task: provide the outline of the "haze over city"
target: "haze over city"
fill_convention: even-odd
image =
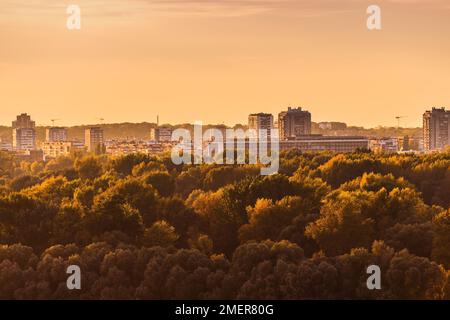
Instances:
[[[105,118],[105,122],[155,122],[157,113],[163,123],[183,123],[201,120],[205,123],[245,124],[248,113],[263,111],[275,114],[290,105],[305,107],[313,113],[313,121],[339,121],[367,127],[398,125],[395,116],[402,116],[402,126],[421,127],[422,112],[434,106],[448,106],[450,101],[450,45],[448,39],[450,28],[450,7],[447,0],[392,0],[376,1],[382,10],[382,31],[369,31],[366,27],[366,8],[373,2],[352,0],[336,1],[325,0],[313,1],[232,1],[218,0],[204,1],[100,0],[94,1],[76,0],[82,11],[82,30],[70,31],[66,28],[66,4],[55,0],[19,0],[0,2],[0,93],[2,109],[1,125],[9,125],[16,115],[22,112],[32,113],[37,123],[49,125],[52,118],[60,118],[59,125],[99,123],[98,118]]]

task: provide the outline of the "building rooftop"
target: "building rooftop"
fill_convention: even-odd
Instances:
[[[293,142],[297,141],[314,140],[320,141],[321,140],[368,140],[368,138],[363,136],[326,136],[318,134],[314,134],[310,135],[305,135],[294,137],[289,137],[287,141],[291,141]]]
[[[248,116],[271,116],[273,115],[269,113],[265,113],[262,112],[258,113],[253,113]]]

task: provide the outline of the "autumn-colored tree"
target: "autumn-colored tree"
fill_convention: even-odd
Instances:
[[[161,197],[168,197],[173,195],[175,190],[175,180],[169,173],[160,171],[154,171],[149,173],[144,176],[144,181],[148,184],[153,186],[157,191]]]
[[[144,233],[143,240],[144,245],[149,246],[164,246],[162,247],[174,245],[179,238],[176,232],[175,228],[165,221],[157,221],[150,227],[146,229]]]
[[[265,240],[279,240],[281,231],[286,227],[290,225],[295,217],[301,214],[302,206],[302,199],[299,197],[287,197],[275,203],[271,200],[265,199],[258,199],[254,207],[248,207],[247,211],[249,223],[242,226],[239,231],[241,243],[250,240],[256,240],[260,241]]]
[[[365,151],[346,154],[308,153],[290,150],[281,152],[279,175],[259,176],[259,165],[220,166],[216,165],[174,165],[168,153],[156,156],[134,155],[119,157],[76,154],[44,162],[29,162],[0,151],[0,299],[450,299],[450,198],[448,194],[450,179],[450,153],[416,154],[376,154]],[[82,271],[82,290],[66,290],[67,265],[79,265]],[[367,267],[371,265],[380,266],[382,289],[373,291],[367,288]]]
[[[101,175],[103,170],[103,168],[101,164],[99,159],[97,157],[89,156],[91,157],[82,158],[78,158],[75,162],[74,167],[77,171],[81,179],[93,179]]]
[[[433,261],[444,264],[446,268],[450,268],[450,209],[440,213],[434,217],[432,225],[435,235],[433,239],[431,257]]]

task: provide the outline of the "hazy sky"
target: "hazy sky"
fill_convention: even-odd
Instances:
[[[0,124],[9,124],[19,112],[29,112],[38,124],[50,124],[50,118],[60,118],[59,125],[96,123],[101,116],[107,122],[126,122],[155,121],[158,113],[163,123],[193,122],[198,119],[206,123],[246,123],[248,113],[264,111],[276,114],[289,105],[303,106],[311,112],[313,121],[340,121],[369,127],[396,124],[395,115],[406,116],[401,125],[420,126],[422,111],[433,106],[450,107],[450,0],[444,0],[133,0],[18,0],[0,0]],[[382,10],[382,31],[369,31],[366,27],[366,9],[371,4],[378,4]],[[80,5],[82,12],[82,29],[70,32],[66,27],[66,7],[70,4]]]

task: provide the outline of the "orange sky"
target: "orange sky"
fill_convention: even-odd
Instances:
[[[163,123],[179,123],[200,120],[206,123],[245,123],[249,113],[262,111],[276,114],[289,105],[302,105],[311,112],[313,121],[344,121],[350,124],[372,127],[378,125],[395,126],[397,115],[406,116],[402,121],[403,126],[420,126],[422,111],[433,106],[450,106],[450,2],[446,0],[189,0],[72,0],[67,3],[78,4],[82,10],[82,30],[70,31],[66,29],[66,4],[59,0],[0,0],[0,125],[9,124],[19,112],[29,112],[38,124],[50,124],[50,118],[63,119],[57,124],[66,125],[95,123],[100,116],[107,122],[129,122],[155,121],[158,113]],[[382,31],[368,31],[366,27],[366,7],[375,3],[382,7]]]

